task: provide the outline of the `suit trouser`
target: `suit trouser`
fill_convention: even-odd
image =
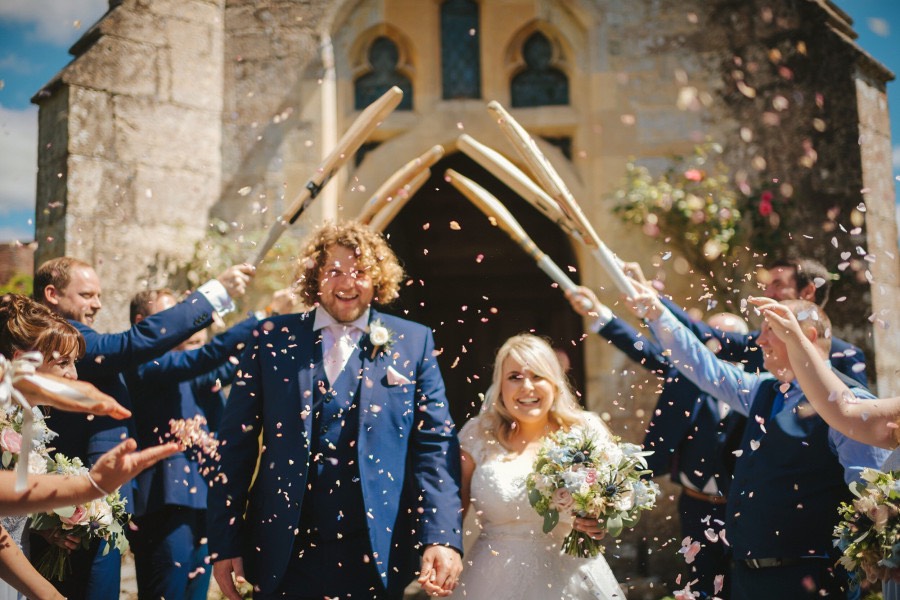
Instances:
[[[732,570],[731,600],[795,600],[827,598],[852,600],[859,597],[858,589],[852,592],[848,591],[849,583],[845,570],[834,567],[835,561],[831,558],[804,558],[788,566],[757,568],[751,568],[742,561],[735,561]]]
[[[388,595],[377,572],[371,553],[367,530],[335,540],[325,540],[305,534],[297,536],[286,572],[276,592],[271,594],[254,593],[254,600],[284,599],[295,600],[321,600],[325,597],[343,600],[400,600],[402,594],[394,598]]]
[[[131,532],[129,537],[134,555],[140,600],[187,600],[193,597],[205,598],[208,590],[212,567],[205,563],[207,557],[206,544],[201,542],[205,536],[205,511],[187,507],[167,505],[161,509],[133,519],[138,530]]]
[[[711,529],[718,534],[725,527],[717,522],[724,523],[726,514],[726,504],[715,504],[694,498],[682,493],[678,501],[678,508],[682,537],[690,536],[694,541],[699,541],[703,546],[695,558],[693,563],[686,566],[689,570],[687,581],[697,580],[691,586],[691,590],[702,592],[713,597],[715,575],[723,575],[724,588],[716,596],[724,600],[729,599],[730,563],[727,546],[722,541],[710,542],[706,537],[706,530]]]
[[[121,569],[121,553],[112,547],[106,555],[102,554],[107,545],[105,541],[100,540],[92,543],[88,549],[79,549],[70,553],[69,562],[71,569],[62,582],[51,581],[58,591],[69,600],[118,600],[120,595]],[[31,537],[31,558],[33,565],[37,563],[49,546],[45,540],[32,532]]]

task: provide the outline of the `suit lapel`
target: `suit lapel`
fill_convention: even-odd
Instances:
[[[308,450],[312,434],[315,391],[319,381],[324,379],[321,335],[313,330],[314,314],[310,313],[306,319],[302,322],[296,336],[296,342],[301,349],[297,378],[298,388],[295,395],[300,405],[300,414],[305,432],[306,446]]]
[[[360,421],[360,451],[362,447],[368,445],[364,438],[369,429],[367,425],[374,391],[379,387],[381,372],[384,368],[379,354],[373,358],[373,347],[367,331],[360,339],[360,348],[362,355],[362,379],[360,383],[358,400],[360,411],[359,415]],[[380,316],[373,308],[370,312],[370,323]]]

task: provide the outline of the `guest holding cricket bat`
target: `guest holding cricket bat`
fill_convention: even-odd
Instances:
[[[748,418],[727,503],[726,531],[733,550],[731,598],[735,600],[766,598],[790,600],[822,597],[857,598],[860,590],[851,586],[846,572],[835,565],[836,557],[831,535],[838,518],[836,507],[850,496],[846,485],[858,478],[861,467],[878,468],[887,457],[887,452],[855,441],[828,426],[820,416],[807,410],[808,400],[796,380],[784,343],[764,323],[759,339],[768,373],[752,374],[718,358],[670,313],[651,287],[635,282],[638,292],[629,302],[636,314],[645,318],[660,346],[670,353],[671,362],[702,390],[717,397]],[[787,300],[782,303],[797,316],[821,360],[827,360],[830,350],[830,321],[811,301]],[[872,398],[871,394],[854,382],[854,391],[859,398]]]
[[[210,323],[214,312],[222,314],[234,309],[232,298],[243,295],[254,270],[246,265],[232,266],[176,306],[152,316],[121,333],[103,334],[91,328],[102,305],[100,280],[89,263],[70,257],[61,257],[44,262],[35,273],[34,290],[36,300],[67,319],[82,333],[87,351],[76,365],[80,378],[89,382],[127,408],[132,406],[122,372],[159,356]],[[92,465],[101,455],[132,435],[133,425],[129,419],[123,422],[101,417],[90,420],[78,415],[52,411],[52,427],[61,435],[56,446],[65,455],[82,459],[86,465]],[[121,556],[114,548],[105,553],[105,543],[96,543],[86,550],[79,549],[72,553],[72,568],[83,575],[57,582],[58,589],[70,599],[119,600]],[[134,506],[131,485],[126,485],[120,490],[130,509]],[[35,552],[44,541],[32,535]]]

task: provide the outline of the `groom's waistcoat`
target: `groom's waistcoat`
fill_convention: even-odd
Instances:
[[[362,365],[360,350],[356,348],[334,383],[328,388],[322,385],[316,386],[313,392],[314,399],[309,472],[307,482],[309,491],[305,494],[300,519],[301,529],[315,529],[324,540],[366,531],[367,524],[359,470],[357,443],[360,417],[359,404],[360,372]],[[325,382],[326,378],[320,361],[316,375],[316,381]]]
[[[741,446],[742,453],[736,464],[734,479],[728,499],[727,524],[728,537],[737,560],[752,558],[792,558],[808,556],[825,556],[833,552],[832,531],[838,519],[837,506],[851,495],[843,477],[844,469],[829,445],[829,426],[817,415],[799,417],[796,411],[783,410],[774,418],[769,418],[780,381],[774,379],[761,384],[753,403]]]

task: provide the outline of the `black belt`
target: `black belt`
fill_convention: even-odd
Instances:
[[[800,558],[796,557],[788,558],[766,558],[746,559],[737,561],[752,569],[758,569],[776,567],[796,566],[804,560],[817,559],[825,559],[828,557],[812,556],[813,557]]]

